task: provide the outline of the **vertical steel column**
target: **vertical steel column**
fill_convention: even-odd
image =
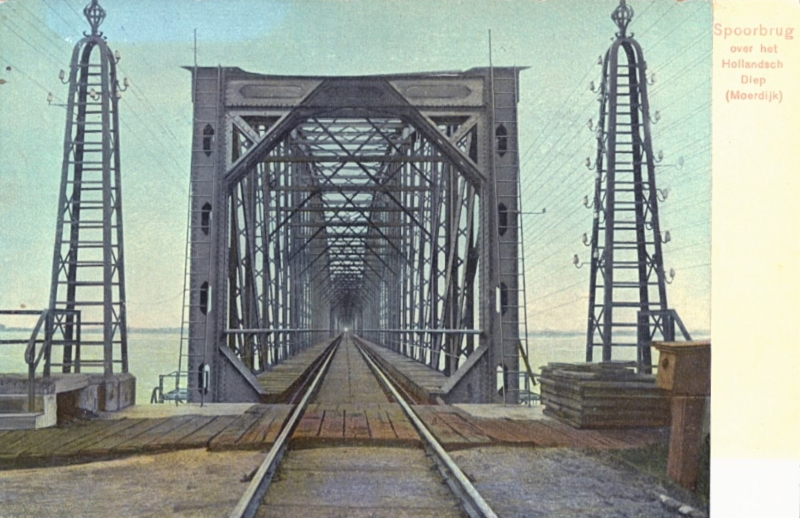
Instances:
[[[501,365],[503,387],[498,398],[507,403],[517,403],[519,398],[520,367],[518,346],[520,321],[519,312],[524,309],[524,295],[520,281],[519,261],[520,237],[517,214],[519,210],[518,201],[519,197],[516,82],[518,81],[518,70],[514,68],[491,69],[489,78],[491,101],[492,181],[495,191],[494,206],[487,209],[495,213],[496,225],[490,229],[495,232],[496,280],[497,297],[499,304],[494,317],[499,321],[500,328],[495,343],[499,350],[493,355],[497,365]]]
[[[218,116],[220,101],[221,69],[195,68],[193,74],[194,123],[191,162],[190,237],[190,271],[188,319],[189,332],[186,363],[188,371],[187,391],[189,401],[202,401],[213,396],[207,383],[211,379],[204,372],[213,372],[216,359],[216,324],[214,316],[219,308],[216,290],[211,288],[216,285],[218,238],[228,233],[220,230],[220,220],[224,221],[225,205],[218,202],[226,195],[220,184],[218,169],[219,141],[223,138]],[[222,197],[217,195],[219,190],[223,191]]]

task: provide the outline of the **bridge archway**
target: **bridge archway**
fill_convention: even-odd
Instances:
[[[518,68],[473,69],[465,72],[356,77],[291,77],[254,74],[235,68],[193,68],[194,130],[191,213],[189,333],[186,363],[190,371],[210,365],[209,387],[188,386],[191,400],[244,401],[255,399],[254,374],[345,328],[449,375],[448,401],[488,402],[517,397],[519,364],[519,314],[524,303],[518,268],[518,154],[516,115]],[[505,371],[503,390],[496,390],[496,366]]]

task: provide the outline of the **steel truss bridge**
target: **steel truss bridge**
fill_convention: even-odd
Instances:
[[[354,77],[295,77],[262,75],[224,67],[192,67],[194,113],[186,293],[180,369],[188,371],[188,399],[194,401],[246,401],[258,398],[256,375],[332,333],[347,329],[448,375],[447,402],[518,401],[528,390],[530,380],[520,368],[520,329],[524,329],[524,269],[519,266],[520,230],[517,110],[519,67],[491,67],[452,72]]]
[[[350,77],[272,76],[226,67],[191,67],[194,119],[181,346],[178,371],[162,377],[153,398],[198,401],[260,401],[265,393],[258,376],[313,345],[348,331],[428,367],[447,380],[441,388],[443,403],[529,402],[534,379],[527,361],[524,260],[522,242],[517,103],[520,67],[493,67],[463,71]],[[118,83],[115,54],[99,29],[106,12],[93,0],[83,11],[93,31],[75,45],[68,78],[67,117],[50,301],[32,335],[26,355],[31,386],[40,357],[45,377],[55,365],[65,374],[100,370],[112,396],[122,394],[121,380],[134,387],[128,372],[118,101],[128,82]],[[658,334],[673,341],[677,325],[684,339],[692,339],[678,316],[667,304],[662,244],[670,239],[660,231],[654,157],[651,135],[646,68],[641,46],[626,32],[634,10],[622,0],[611,16],[619,31],[604,57],[595,166],[595,183],[592,236],[583,242],[592,247],[586,351],[589,363],[599,348],[604,362],[613,360],[612,351],[636,348],[638,370],[651,371],[650,344]],[[172,376],[177,382],[175,390],[164,396],[162,378]],[[102,338],[81,339],[81,327],[102,331]],[[62,362],[51,363],[51,347],[62,347]]]

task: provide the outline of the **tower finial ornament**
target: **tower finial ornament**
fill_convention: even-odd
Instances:
[[[98,29],[102,23],[106,15],[105,10],[99,5],[98,0],[92,0],[92,2],[85,7],[83,12],[89,23],[92,29],[92,36],[98,36],[103,34]]]
[[[634,15],[634,12],[633,8],[626,4],[626,0],[620,0],[620,3],[612,13],[611,18],[616,24],[620,30],[617,34],[617,36],[622,38],[626,37],[626,30]]]

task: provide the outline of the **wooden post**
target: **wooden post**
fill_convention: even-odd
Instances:
[[[670,478],[682,486],[694,490],[697,478],[700,448],[702,439],[702,424],[705,401],[705,396],[676,396],[671,397],[671,427],[667,473]]]
[[[658,387],[671,391],[671,425],[667,472],[668,476],[677,483],[689,489],[694,489],[697,479],[705,400],[710,391],[710,342],[656,342],[652,345],[660,352],[656,382]]]

